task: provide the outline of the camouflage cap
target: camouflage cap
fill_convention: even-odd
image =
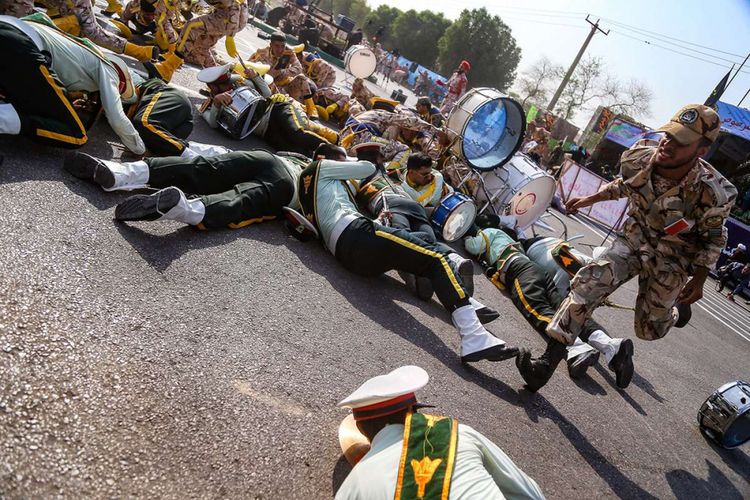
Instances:
[[[718,114],[711,108],[707,106],[699,104],[690,104],[680,109],[672,118],[670,122],[656,130],[659,132],[664,132],[670,134],[678,142],[683,145],[688,145],[698,140],[703,137],[712,142],[716,140],[720,131],[720,119]]]

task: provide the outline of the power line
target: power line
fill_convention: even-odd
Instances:
[[[729,66],[710,60],[695,56],[691,54],[672,49],[672,48],[661,45],[648,40],[641,39],[618,31],[612,31],[617,35],[629,38],[637,41],[642,42],[648,45],[656,47],[678,54],[698,60],[721,67],[725,68],[729,68]],[[750,74],[750,72],[746,71],[740,71],[745,74]]]
[[[581,29],[585,29],[584,26],[566,23],[558,23],[546,21],[542,21],[520,17],[516,17],[512,15],[503,15],[500,19],[508,19],[513,21],[528,22],[532,22],[536,24],[550,25],[555,26],[567,27]]]
[[[648,30],[614,20],[603,17],[602,18],[613,24],[620,26],[621,28],[636,32],[646,33],[647,34],[672,40],[709,50],[740,58],[744,58],[744,55],[737,54],[688,41],[684,40],[661,33]],[[672,43],[674,42],[669,42],[665,41],[665,43]]]

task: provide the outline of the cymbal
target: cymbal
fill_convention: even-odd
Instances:
[[[353,466],[359,462],[370,449],[370,443],[366,437],[358,430],[357,426],[352,414],[350,414],[343,419],[339,427],[338,435],[339,437],[339,442],[342,452],[349,463]]]

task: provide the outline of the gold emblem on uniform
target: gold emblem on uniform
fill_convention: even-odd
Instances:
[[[303,183],[305,191],[305,193],[306,195],[308,191],[311,184],[312,179],[312,175],[308,175],[303,177]]]
[[[419,461],[412,459],[411,461],[411,465],[414,471],[414,477],[418,487],[417,498],[424,498],[426,485],[430,482],[436,470],[442,462],[442,459],[431,460],[427,455]]]

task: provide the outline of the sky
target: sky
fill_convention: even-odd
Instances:
[[[500,16],[511,29],[523,56],[518,69],[519,75],[543,56],[568,68],[589,32],[590,26],[585,20],[587,13],[593,21],[600,18],[600,27],[610,35],[596,34],[589,45],[585,55],[602,56],[609,72],[624,81],[634,79],[642,81],[653,91],[652,116],[639,118],[644,123],[655,128],[667,122],[678,109],[688,103],[702,103],[736,61],[736,69],[750,51],[750,0],[632,0],[628,1],[558,0],[538,0],[533,2],[518,0],[432,0],[428,2],[412,0],[367,0],[372,9],[384,3],[404,10],[431,10],[444,13],[449,19],[456,19],[462,10],[484,7],[493,14]],[[736,105],[750,87],[750,59],[730,85],[721,100]],[[573,121],[581,127],[586,125],[593,111],[580,111]],[[750,109],[750,94],[741,106]],[[688,54],[692,57],[675,53],[661,47]],[[666,42],[672,42],[683,46],[679,47]],[[551,86],[556,89],[557,81]]]

